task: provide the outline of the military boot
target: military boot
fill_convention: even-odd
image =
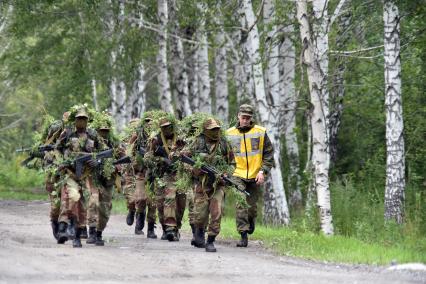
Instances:
[[[82,229],[78,227],[75,230],[75,236],[73,242],[73,247],[76,248],[80,248],[82,247],[81,240],[81,231]]]
[[[95,244],[96,242],[96,227],[89,227],[89,235],[86,241],[87,244]]]
[[[205,248],[205,233],[204,228],[195,228],[195,235],[194,246],[198,248]]]
[[[195,226],[194,224],[190,224],[192,233],[191,245],[195,245]]]
[[[245,232],[241,232],[241,239],[237,244],[236,246],[239,247],[246,247],[248,246],[248,242],[247,231],[243,231]]]
[[[133,210],[129,210],[127,215],[126,220],[127,225],[132,226],[134,222],[135,215],[135,211]]]
[[[81,237],[79,238],[83,239],[87,239],[88,237],[88,233],[87,228],[88,227],[84,226],[81,231]]]
[[[52,232],[55,239],[58,240],[58,237],[59,225],[58,221],[54,220],[51,221]]]
[[[166,236],[167,240],[171,242],[174,241],[179,241],[179,234],[177,228],[173,227],[168,227],[166,230]]]
[[[136,213],[136,219],[135,230],[135,234],[139,235],[143,235],[144,234],[142,230],[143,230],[145,222],[145,210],[141,211],[143,212]]]
[[[253,217],[249,217],[248,219],[249,223],[249,227],[248,234],[253,234],[253,233],[255,230],[255,219]]]
[[[205,247],[206,252],[216,252],[216,249],[214,245],[215,237],[216,236],[208,236],[207,241],[207,243]]]
[[[104,246],[104,240],[102,238],[102,231],[96,231],[96,246]]]
[[[167,240],[166,228],[165,225],[162,225],[162,233],[161,240]]]
[[[75,218],[71,218],[70,221],[70,223],[67,228],[68,238],[72,240],[74,239],[76,232],[75,225],[76,221],[75,223]]]
[[[155,223],[153,222],[149,222],[148,225],[147,238],[157,239],[157,235],[155,233]]]
[[[57,243],[60,244],[64,244],[68,239],[67,226],[69,225],[65,222],[60,222],[58,226],[58,238]]]

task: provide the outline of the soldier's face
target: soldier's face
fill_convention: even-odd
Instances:
[[[251,116],[247,115],[238,114],[239,123],[241,127],[245,127],[250,126],[250,125],[252,118]]]
[[[100,129],[99,131],[98,129],[98,134],[103,138],[107,138],[109,134],[109,130],[105,129]]]
[[[75,119],[75,124],[76,128],[81,129],[86,128],[87,126],[88,119],[84,117],[79,117]]]

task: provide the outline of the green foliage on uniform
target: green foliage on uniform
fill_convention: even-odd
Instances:
[[[44,142],[46,139],[48,135],[49,129],[52,124],[55,120],[54,117],[48,114],[47,114],[43,116],[42,120],[42,124],[39,130],[35,132],[33,136],[33,140],[35,144],[35,146],[44,144]]]
[[[72,123],[75,121],[75,117],[80,110],[83,110],[87,112],[88,118],[89,123],[92,123],[93,120],[96,115],[97,111],[92,108],[88,106],[88,104],[84,103],[86,104],[77,104],[72,106],[69,111],[70,112],[68,120],[67,124],[68,123]]]
[[[151,110],[144,113],[141,122],[141,127],[143,127],[148,135],[149,138],[153,138],[159,134],[160,132],[160,119],[167,117],[172,123],[172,124],[176,122],[176,119],[173,114],[168,113],[162,110]],[[145,121],[146,118],[150,118],[152,120],[148,125]]]

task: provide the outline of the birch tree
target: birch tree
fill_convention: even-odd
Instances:
[[[171,92],[167,66],[167,35],[168,13],[168,5],[167,0],[157,0],[157,4],[159,24],[160,31],[158,33],[158,51],[157,60],[158,76],[157,76],[160,98],[160,102],[161,108],[165,111],[170,113],[174,113],[173,109]]]
[[[220,15],[217,20],[218,30],[215,36],[215,42],[217,46],[215,54],[215,87],[216,109],[216,113],[219,118],[224,122],[228,122],[228,113],[229,109],[228,94],[227,67],[227,43],[224,30],[223,29],[223,22]]]
[[[402,223],[404,218],[405,164],[405,155],[403,131],[404,128],[402,110],[401,79],[400,44],[400,16],[398,8],[394,0],[385,0],[383,17],[384,23],[384,59],[385,89],[386,132],[386,150],[387,154],[386,165],[385,209],[385,219],[388,220],[394,219],[397,223]]]
[[[270,223],[277,224],[289,224],[290,219],[281,170],[280,152],[280,135],[278,125],[278,117],[279,109],[275,106],[279,100],[279,89],[275,89],[279,84],[279,71],[276,57],[270,57],[271,61],[268,64],[268,72],[271,82],[269,85],[274,91],[269,94],[271,103],[268,104],[265,90],[265,86],[260,53],[260,46],[259,35],[255,15],[253,11],[252,2],[249,0],[241,0],[240,5],[241,22],[244,28],[247,32],[247,39],[245,42],[245,49],[247,50],[250,60],[250,67],[253,71],[254,92],[252,93],[253,97],[253,102],[257,109],[261,123],[267,128],[271,141],[274,146],[274,155],[275,167],[271,168],[270,178],[265,187],[264,220]],[[266,20],[274,18],[274,8],[272,2],[268,2],[268,5],[265,6]],[[278,54],[278,46],[273,46],[275,54]]]
[[[284,39],[280,46],[279,53],[280,75],[281,93],[279,105],[283,107],[282,117],[284,132],[285,143],[287,154],[289,161],[289,175],[287,180],[289,196],[289,202],[290,206],[298,207],[302,206],[302,194],[300,189],[299,160],[299,149],[296,131],[296,119],[297,97],[295,89],[295,78],[296,58],[294,38],[295,29],[292,22],[295,17],[295,6],[293,3],[288,13],[288,22],[282,27],[282,31]]]
[[[328,123],[329,108],[328,104],[329,96],[327,87],[328,65],[328,35],[327,31],[328,17],[328,0],[313,0],[313,18],[311,23],[308,16],[306,0],[296,1],[297,5],[297,17],[300,24],[300,31],[302,43],[304,63],[307,68],[310,96],[312,107],[312,112],[310,117],[312,130],[312,185],[316,192],[320,219],[321,229],[324,234],[328,235],[332,235],[334,231],[332,220],[330,196],[329,183],[329,159],[328,136]],[[309,29],[312,25],[313,30]]]
[[[197,6],[200,12],[201,16],[199,27],[197,31],[197,38],[200,43],[200,45],[197,50],[198,50],[198,65],[199,69],[198,72],[199,103],[199,112],[211,113],[212,111],[211,90],[209,70],[208,49],[207,33],[205,28],[206,24],[206,14],[207,6],[203,3],[198,3]]]

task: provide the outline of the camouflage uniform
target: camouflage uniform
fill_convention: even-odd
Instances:
[[[65,231],[73,219],[77,227],[73,246],[77,247],[81,247],[80,237],[82,230],[86,227],[87,209],[87,203],[91,192],[94,186],[94,182],[92,176],[92,169],[86,166],[82,178],[77,178],[73,164],[69,163],[64,166],[64,177],[62,181],[61,196],[61,202],[59,220],[59,224],[58,243],[63,243],[69,238]],[[57,150],[62,154],[65,160],[69,162],[76,158],[81,152],[90,153],[98,151],[100,146],[96,132],[92,130],[83,127],[81,131],[67,129],[61,133],[56,145]],[[83,108],[77,112],[76,117],[77,121],[79,118],[86,119],[86,126],[87,124],[88,114]]]
[[[261,170],[266,176],[274,165],[273,146],[267,134],[265,129],[254,124],[252,120],[248,127],[241,127],[238,122],[236,126],[227,130],[227,134],[232,144],[236,160],[238,155],[237,167],[234,173],[234,177],[238,178],[245,187],[250,196],[243,195],[246,199],[249,209],[237,203],[236,214],[236,221],[237,229],[243,239],[236,245],[242,247],[247,247],[247,234],[253,234],[255,226],[255,220],[257,216],[257,201],[262,193],[261,186],[256,183],[255,177]],[[253,116],[254,108],[250,105],[240,105],[239,114],[251,117]],[[257,154],[260,158],[257,162],[257,168],[249,162],[250,155]],[[240,167],[240,173],[244,171],[243,177],[236,172]],[[262,147],[262,151],[260,151],[259,141],[263,141]],[[253,134],[253,129],[259,129],[257,132]],[[257,169],[253,172],[253,167]]]
[[[94,178],[95,186],[91,188],[88,210],[89,237],[86,242],[89,244],[95,244],[99,246],[105,245],[102,239],[102,233],[106,226],[109,219],[112,206],[112,202],[113,190],[116,178],[119,178],[117,167],[111,164],[113,159],[107,159],[98,167]],[[124,156],[124,149],[109,137],[104,138],[100,134],[99,138],[102,150],[113,149],[114,151],[114,159],[118,159]],[[106,125],[96,130],[98,131],[110,131],[110,126]],[[109,174],[105,173],[104,167],[109,167],[107,170]]]
[[[212,252],[216,251],[213,244],[217,235],[219,234],[222,214],[222,207],[225,195],[224,190],[225,183],[220,180],[213,180],[207,175],[194,169],[194,175],[198,176],[195,189],[194,204],[195,241],[194,243],[196,247],[205,247],[207,251]],[[204,133],[199,136],[192,147],[192,153],[201,157],[204,163],[215,168],[219,162],[218,157],[229,165],[233,165],[234,159],[231,148],[226,139],[218,135],[215,139],[211,139],[205,131],[216,130],[220,135],[220,125],[215,119],[208,119],[203,123]],[[204,236],[204,231],[208,225],[207,233],[208,237],[206,246]]]
[[[179,241],[179,234],[178,230],[182,227],[182,221],[186,204],[186,197],[184,193],[178,193],[175,185],[176,179],[176,171],[173,165],[169,164],[171,156],[176,149],[176,135],[173,129],[174,125],[167,119],[161,119],[160,121],[161,133],[154,138],[150,144],[149,150],[145,156],[144,160],[153,162],[154,173],[152,173],[160,179],[156,184],[155,191],[159,220],[163,228],[163,234],[162,239],[166,238],[170,241]],[[170,128],[170,137],[163,133],[168,128]]]

